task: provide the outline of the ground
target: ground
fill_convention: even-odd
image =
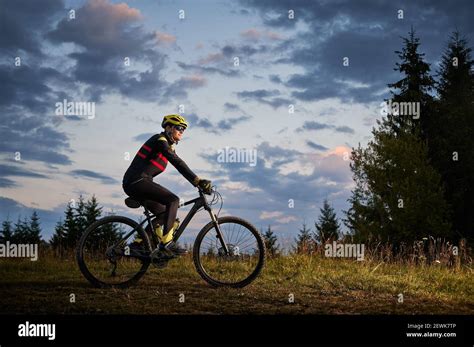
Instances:
[[[0,312],[4,314],[10,313],[59,314],[77,313],[96,314],[470,314],[474,314],[474,279],[472,267],[464,265],[457,269],[435,266],[389,264],[378,262],[323,258],[318,256],[306,256],[296,255],[268,259],[262,275],[253,283],[244,289],[213,288],[203,281],[197,273],[190,257],[172,261],[167,268],[160,270],[151,267],[138,284],[128,289],[97,289],[92,287],[81,274],[74,260],[61,260],[46,255],[35,262],[24,259],[0,259]],[[75,302],[71,302],[72,293],[75,297]]]

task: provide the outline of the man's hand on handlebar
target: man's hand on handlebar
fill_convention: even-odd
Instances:
[[[198,185],[202,190],[204,193],[210,195],[212,192],[212,185],[210,180],[200,179]]]

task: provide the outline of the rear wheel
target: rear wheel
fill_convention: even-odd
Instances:
[[[80,269],[83,274],[90,283],[97,287],[112,287],[125,288],[137,282],[145,273],[150,263],[149,255],[151,251],[150,241],[147,235],[140,225],[131,219],[119,216],[110,216],[101,219],[89,226],[84,232],[79,242],[76,254],[77,261]],[[140,243],[134,242],[138,237],[142,240]]]
[[[265,248],[263,239],[255,227],[248,222],[238,217],[222,217],[217,220],[228,251],[217,236],[217,232],[213,222],[208,223],[200,232],[197,237],[194,246],[193,254],[194,262],[198,272],[205,281],[214,286],[244,287],[251,283],[259,274],[264,266],[265,258]]]

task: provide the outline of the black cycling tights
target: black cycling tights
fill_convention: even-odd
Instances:
[[[135,199],[145,203],[147,208],[156,215],[164,211],[164,218],[159,218],[159,222],[164,224],[163,235],[166,235],[173,225],[176,219],[178,207],[179,207],[179,198],[169,190],[158,184],[148,179],[143,179],[138,182],[123,187],[126,194]]]

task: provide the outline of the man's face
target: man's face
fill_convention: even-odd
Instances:
[[[175,141],[181,141],[184,131],[184,127],[180,126],[168,126],[169,130],[171,133],[172,139]]]

